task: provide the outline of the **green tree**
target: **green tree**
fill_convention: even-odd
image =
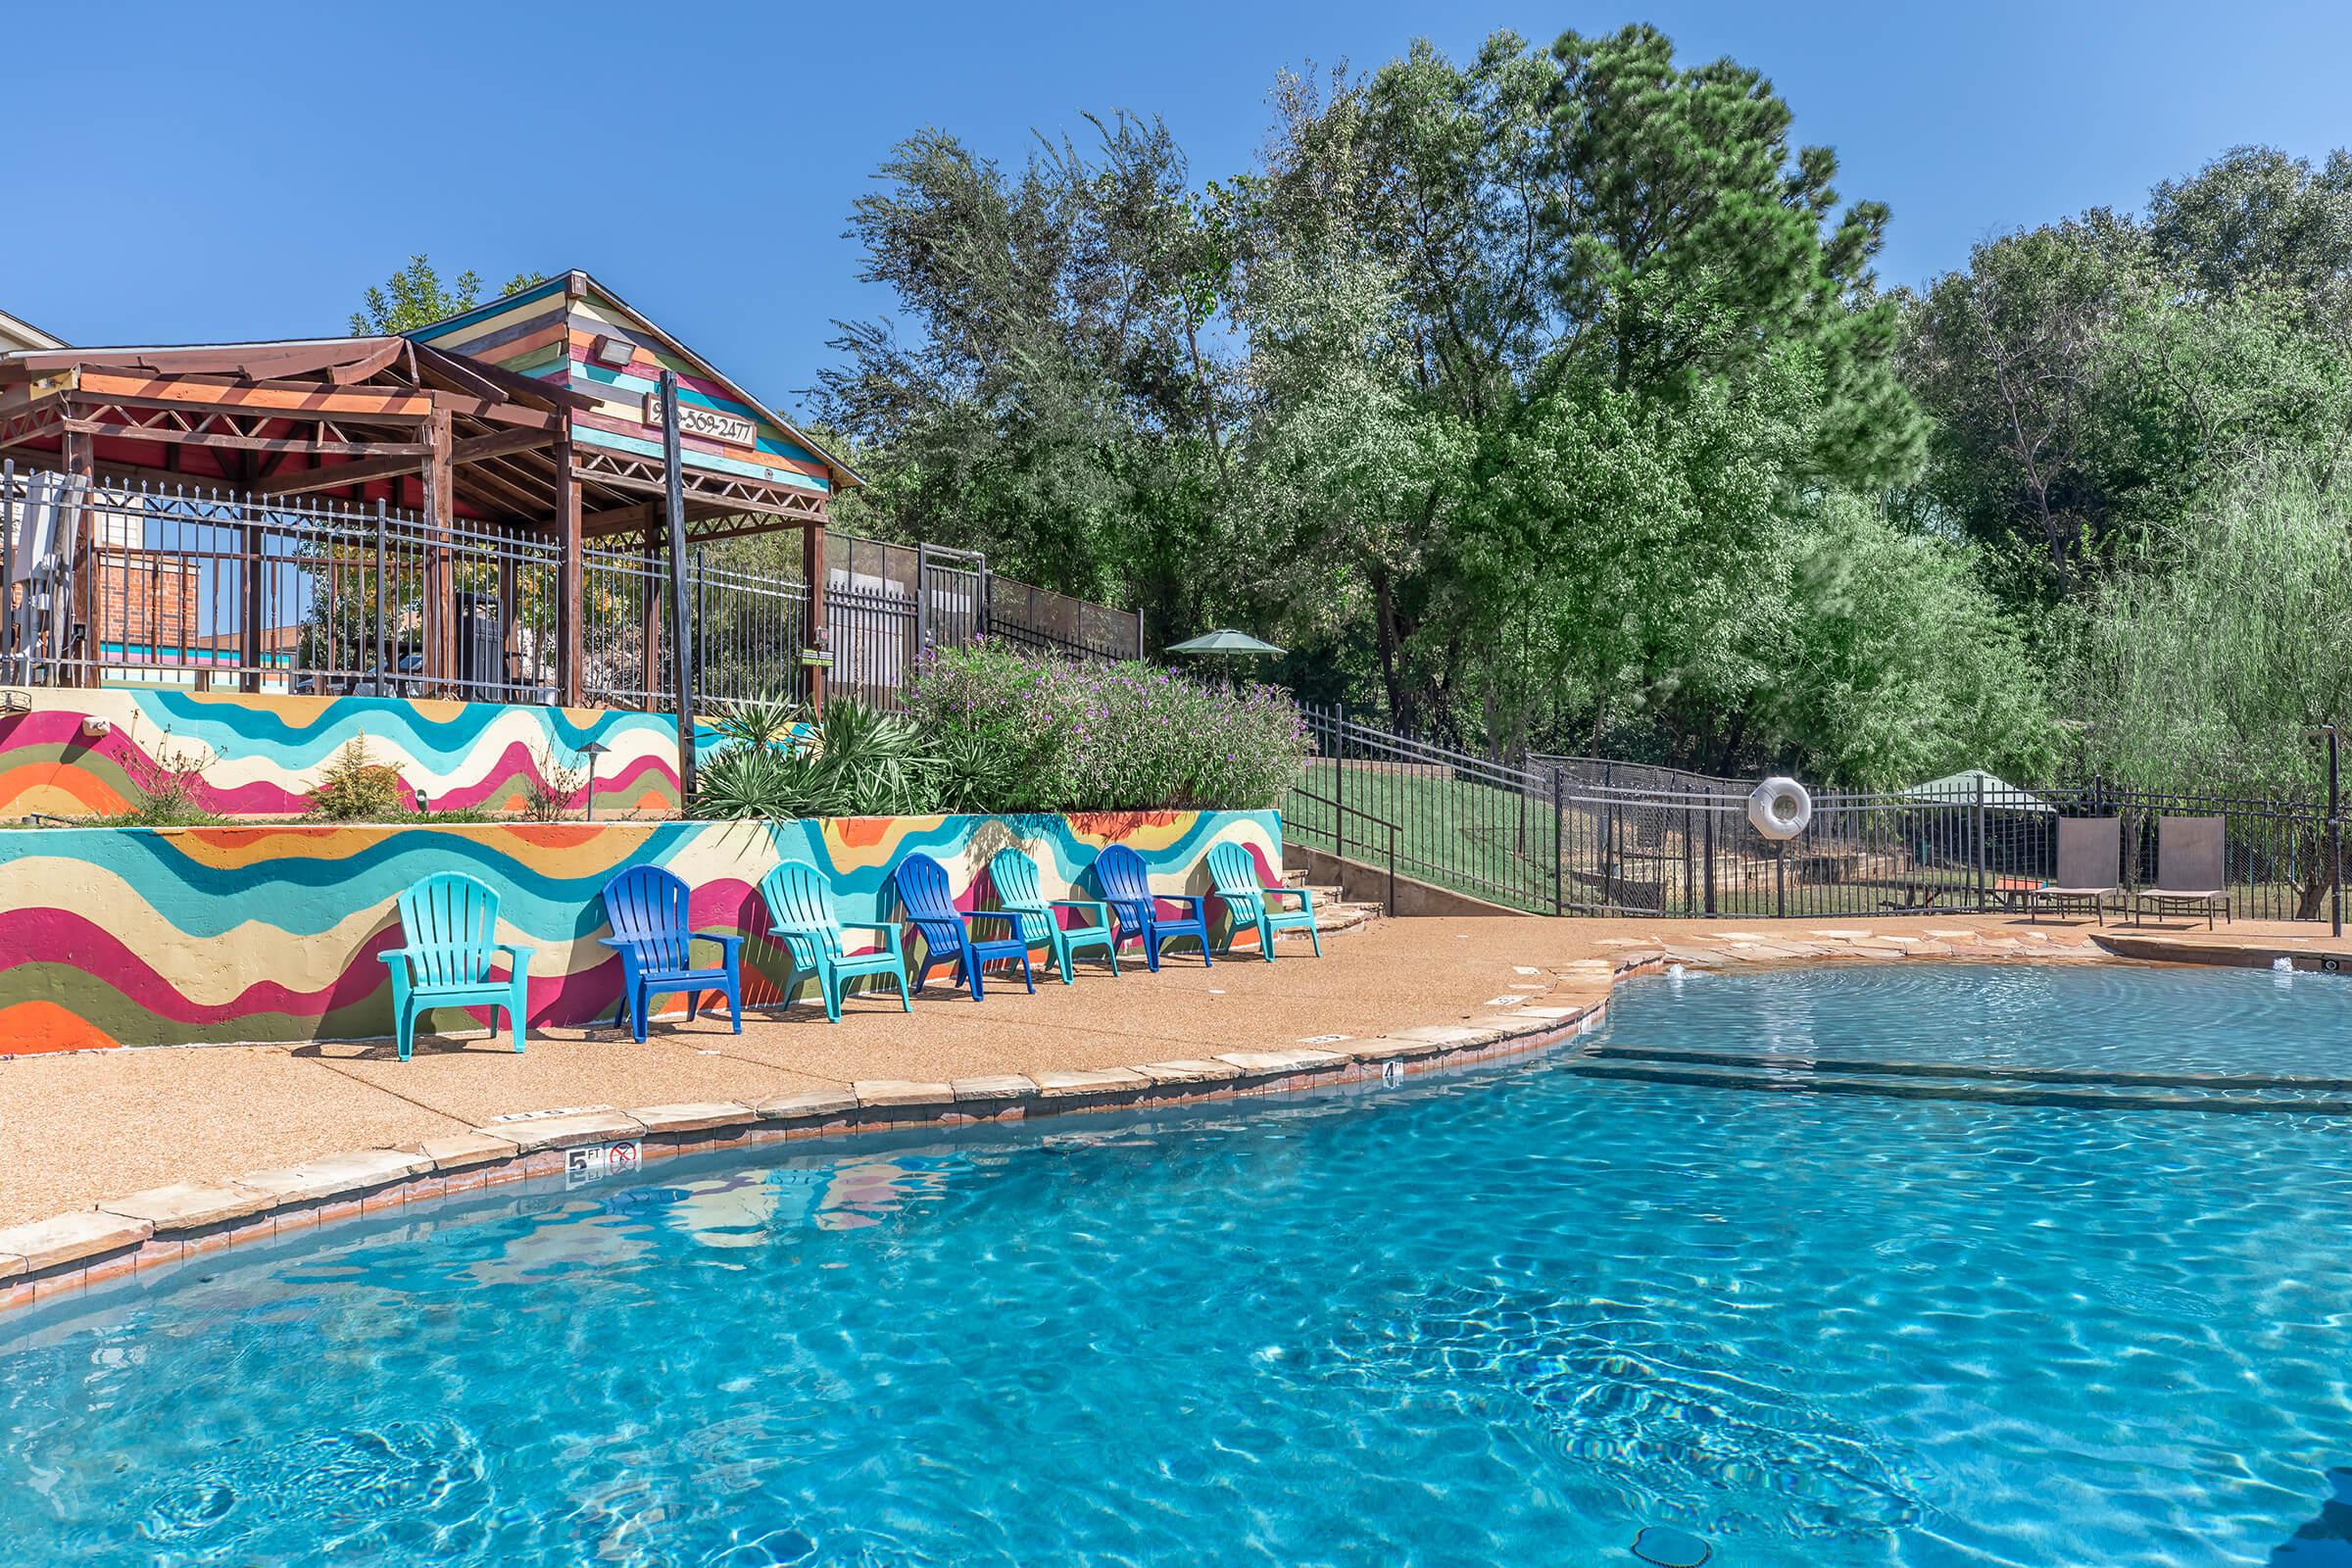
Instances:
[[[447,286],[424,253],[416,253],[382,284],[367,289],[361,308],[349,317],[349,331],[356,336],[405,334],[472,309],[482,301],[483,282],[473,270],[463,271]],[[517,273],[493,298],[514,293],[542,281],[542,273]]]
[[[2164,558],[2137,558],[2106,581],[2073,615],[2068,688],[2077,698],[2084,764],[2126,784],[2164,790],[2214,790],[2314,800],[2321,786],[2319,754],[2307,731],[2321,725],[2352,726],[2352,506],[2340,490],[2323,491],[2298,465],[2264,462],[2254,463],[2230,490],[2183,520],[2183,536]],[[2302,880],[2301,917],[2316,917],[2331,880],[2321,856],[2311,855]]]

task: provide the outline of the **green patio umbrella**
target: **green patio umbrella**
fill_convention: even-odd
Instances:
[[[1209,655],[1282,655],[1285,650],[1234,629],[1218,629],[1168,647],[1165,652],[1175,654]]]
[[[1212,631],[1165,648],[1165,653],[1225,658],[1283,655],[1284,650],[1238,630],[1227,628]],[[1228,666],[1227,676],[1238,685],[1239,679],[1238,667]]]

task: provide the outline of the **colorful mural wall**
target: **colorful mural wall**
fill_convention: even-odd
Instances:
[[[1281,871],[1280,818],[1273,812],[1149,812],[1050,816],[933,816],[742,823],[681,821],[329,827],[300,824],[174,829],[56,827],[0,831],[0,1055],[133,1045],[367,1039],[390,1033],[387,971],[376,955],[399,944],[395,902],[399,891],[433,872],[463,869],[500,892],[504,939],[536,946],[530,984],[534,1024],[585,1022],[611,1013],[618,994],[618,961],[607,947],[599,894],[609,877],[635,863],[663,865],[692,885],[697,927],[746,933],[747,1004],[774,1004],[786,964],[768,939],[756,885],[781,859],[807,859],[831,873],[846,920],[891,918],[887,875],[904,855],[921,850],[947,865],[962,907],[986,906],[993,897],[983,868],[997,849],[1018,844],[1039,863],[1047,897],[1063,896],[1109,842],[1133,846],[1162,891],[1204,891],[1207,849],[1228,840],[1251,850],[1268,883]]]
[[[675,726],[664,714],[362,696],[323,697],[200,692],[178,688],[16,689],[0,703],[0,822],[31,815],[89,816],[123,811],[173,767],[194,768],[199,802],[231,816],[300,816],[326,764],[361,736],[374,761],[390,765],[436,809],[478,809],[495,815],[518,811],[534,788],[554,784],[567,810],[587,805],[585,745],[596,741],[608,749],[596,761],[595,810],[605,817],[674,815],[678,808]]]

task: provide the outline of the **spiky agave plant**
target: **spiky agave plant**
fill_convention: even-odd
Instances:
[[[808,815],[814,760],[803,724],[803,709],[783,696],[768,696],[735,703],[715,716],[712,726],[724,744],[699,768],[693,807],[697,816],[725,819],[757,819]]]
[[[912,814],[937,808],[939,764],[926,748],[916,725],[902,715],[882,712],[846,698],[829,700],[818,716],[813,739],[812,783],[819,808],[825,814],[856,815]]]

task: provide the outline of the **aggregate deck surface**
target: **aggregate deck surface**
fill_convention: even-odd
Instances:
[[[1326,939],[1321,960],[1286,939],[1271,965],[1247,949],[1204,969],[1194,954],[1171,954],[1156,976],[1133,962],[1119,980],[1090,963],[1071,987],[1041,972],[1036,996],[994,974],[982,1003],[936,981],[906,1014],[891,995],[855,997],[836,1027],[812,1004],[747,1012],[743,1035],[730,1034],[723,1015],[660,1021],[644,1046],[620,1030],[561,1028],[536,1032],[518,1057],[501,1036],[421,1040],[412,1062],[399,1063],[389,1043],[133,1050],[0,1058],[0,1225],[14,1225],[156,1186],[213,1181],[348,1151],[416,1145],[521,1112],[737,1102],[880,1080],[925,1082],[1118,1067],[1244,1051],[1288,1051],[1332,1035],[1362,1039],[1494,1014],[1499,1000],[1550,986],[1568,964],[1648,951],[1703,964],[1956,956],[2124,962],[2090,944],[2091,922],[1945,915],[1810,922],[1495,918],[1384,919]],[[2105,928],[2107,935],[2155,939],[2141,956],[2174,945],[2352,955],[2321,926],[2243,922],[2208,937],[2201,922]]]

